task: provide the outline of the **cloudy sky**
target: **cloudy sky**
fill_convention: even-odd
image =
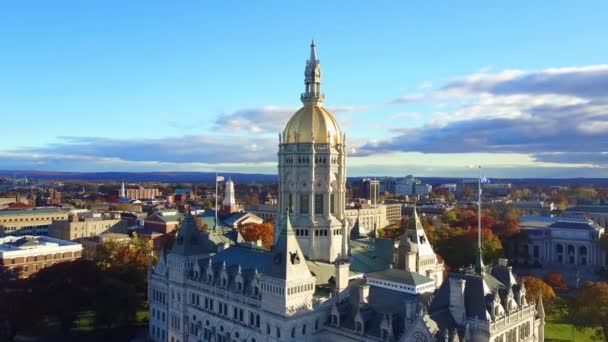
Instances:
[[[607,2],[514,1],[503,4],[480,2],[308,1],[216,2],[84,1],[23,1],[0,3],[0,169],[24,169],[70,171],[185,171],[275,172],[278,136],[291,114],[300,107],[299,95],[303,90],[303,70],[311,39],[314,35],[323,69],[325,106],[335,114],[350,142],[349,175],[470,176],[472,165],[481,165],[493,177],[608,177],[608,87]]]

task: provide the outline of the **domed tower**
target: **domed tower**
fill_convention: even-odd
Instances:
[[[347,248],[345,209],[346,153],[345,136],[341,132],[336,120],[330,112],[321,106],[324,98],[320,88],[321,80],[321,65],[316,56],[316,46],[313,39],[309,60],[305,64],[305,92],[300,96],[304,106],[294,114],[288,122],[283,133],[279,135],[278,169],[279,177],[279,214],[275,223],[275,238],[279,235],[276,227],[281,227],[288,209],[291,216],[291,222],[299,244],[307,259],[333,262],[340,255],[346,256]]]

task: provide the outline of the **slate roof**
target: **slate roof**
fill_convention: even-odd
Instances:
[[[384,270],[367,274],[366,277],[376,279],[383,280],[400,283],[408,285],[417,286],[430,283],[434,283],[434,280],[428,277],[419,274],[415,272],[413,272],[391,268]]]
[[[204,235],[208,237],[208,234],[202,234],[195,225],[194,218],[190,213],[186,213],[181,226],[177,232],[175,243],[173,245],[171,252],[173,254],[188,256],[192,256],[214,252],[211,248],[212,246],[208,243],[209,239],[205,239]]]
[[[601,227],[595,223],[591,221],[580,222],[570,221],[559,221],[549,225],[549,228],[575,229],[580,230],[596,230],[601,229]]]
[[[359,273],[367,273],[379,271],[387,269],[392,262],[394,243],[391,239],[362,239],[360,240],[351,240],[350,246],[351,254],[350,263],[351,261],[350,270]]]
[[[469,272],[458,273],[449,273],[447,278],[442,284],[440,288],[435,292],[433,301],[429,310],[430,314],[449,308],[450,302],[450,279],[462,279],[466,281],[465,286],[465,309],[467,317],[478,318],[482,320],[487,320],[487,304],[489,300],[493,298],[493,293],[498,292],[502,292],[506,287],[502,282],[490,274],[486,273],[480,274]]]

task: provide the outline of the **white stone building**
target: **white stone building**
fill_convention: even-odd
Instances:
[[[320,90],[320,66],[313,41],[305,72],[306,91],[301,97],[304,107],[294,114],[279,140],[279,210],[275,224],[275,240],[269,251],[250,243],[237,242],[230,246],[218,246],[214,230],[204,233],[197,231],[191,214],[186,214],[171,252],[162,254],[157,264],[149,269],[149,287],[150,315],[149,338],[154,341],[185,342],[191,341],[242,342],[281,341],[458,341],[477,342],[544,341],[542,303],[536,305],[525,300],[525,287],[516,283],[507,265],[450,275],[437,290],[438,279],[426,276],[432,247],[419,236],[421,228],[414,224],[418,253],[412,256],[404,249],[396,261],[403,261],[403,266],[360,273],[351,271],[351,260],[357,259],[348,245],[358,226],[351,229],[345,218],[346,140],[333,116],[320,106],[323,96]],[[393,241],[377,239],[380,245],[389,247],[388,255],[393,253]],[[433,276],[439,263],[436,259],[429,275]]]

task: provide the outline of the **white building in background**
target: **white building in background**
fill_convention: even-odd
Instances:
[[[237,203],[236,202],[234,187],[234,182],[230,179],[226,182],[225,187],[225,192],[223,201],[223,205],[226,206],[233,206]]]
[[[415,214],[409,237],[398,250],[397,266],[361,273],[351,272],[351,262],[365,260],[366,248],[349,249],[350,239],[371,247],[381,240],[392,256],[393,240],[367,239],[357,240],[359,224],[349,227],[345,211],[346,139],[333,115],[321,106],[324,97],[320,89],[321,69],[313,42],[305,71],[305,91],[301,97],[304,107],[293,115],[279,139],[279,208],[275,221],[275,240],[269,251],[254,244],[238,242],[230,246],[222,242],[213,230],[203,233],[198,230],[191,215],[186,214],[171,251],[161,255],[156,266],[149,268],[148,294],[150,301],[149,338],[154,341],[184,342],[195,341],[238,342],[285,341],[355,341],[476,342],[543,341],[544,313],[542,303],[536,304],[525,299],[525,287],[516,283],[509,268],[503,265],[488,269],[481,267],[464,273],[450,274],[442,284],[437,272],[440,266]]]

